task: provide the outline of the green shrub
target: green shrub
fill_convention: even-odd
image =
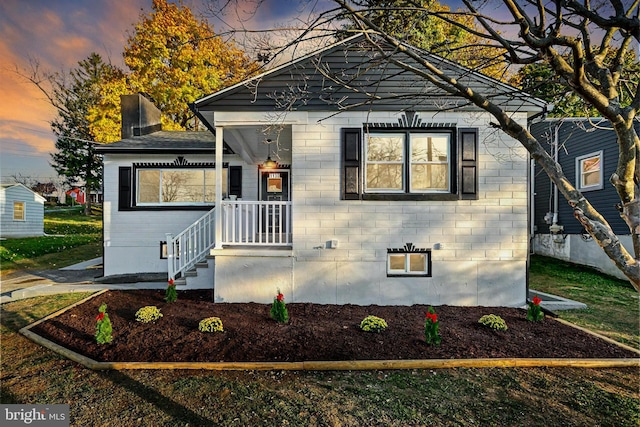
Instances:
[[[379,317],[374,316],[370,315],[366,317],[361,321],[360,327],[363,331],[370,332],[375,332],[379,333],[386,329],[388,326],[385,320]]]
[[[107,304],[102,304],[99,308],[99,313],[96,317],[96,333],[95,335],[97,344],[104,344],[112,342],[112,326],[108,315],[106,312],[107,308]]]
[[[146,306],[141,308],[136,312],[135,316],[137,321],[144,323],[148,323],[156,320],[163,316],[160,311],[156,306]]]
[[[177,299],[177,293],[175,284],[173,279],[169,279],[167,288],[165,294],[165,298],[164,298],[166,302],[175,302]]]
[[[499,316],[492,314],[484,315],[479,319],[479,323],[484,325],[492,329],[502,331],[506,331],[508,328],[506,322]]]
[[[425,318],[425,324],[424,328],[425,340],[427,344],[432,345],[439,345],[441,342],[441,337],[439,333],[439,323],[438,316],[432,306],[429,306],[426,313]]]
[[[224,332],[223,324],[220,318],[216,317],[211,317],[201,320],[199,323],[198,329],[203,332]]]
[[[285,304],[284,300],[284,296],[278,288],[278,292],[276,296],[273,301],[272,306],[270,310],[270,316],[275,320],[280,323],[287,323],[289,319],[288,311]]]

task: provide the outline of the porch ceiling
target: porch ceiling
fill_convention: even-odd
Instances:
[[[233,151],[241,156],[245,162],[255,164],[261,164],[270,156],[274,160],[282,164],[291,164],[292,133],[290,125],[285,125],[281,127],[258,125],[240,125],[236,126],[224,126],[224,141]]]

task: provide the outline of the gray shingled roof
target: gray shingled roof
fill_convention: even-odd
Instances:
[[[98,153],[109,153],[164,152],[168,153],[187,152],[200,152],[213,153],[215,150],[215,137],[210,131],[160,131],[145,135],[128,138],[109,144],[99,144],[95,146]],[[225,143],[225,153],[231,152]]]

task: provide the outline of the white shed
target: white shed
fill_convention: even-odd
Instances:
[[[20,183],[2,184],[0,187],[0,237],[6,238],[9,237],[27,237],[40,236],[44,235],[44,203],[46,199]]]

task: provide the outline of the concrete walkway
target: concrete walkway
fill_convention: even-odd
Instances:
[[[4,303],[37,296],[76,292],[93,292],[105,289],[164,289],[167,285],[167,281],[134,281],[122,283],[101,283],[98,279],[102,278],[102,258],[100,257],[56,270],[47,270],[28,272],[17,272],[2,278],[0,282],[0,303]]]

